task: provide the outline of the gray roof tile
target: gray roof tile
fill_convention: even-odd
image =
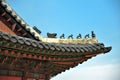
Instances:
[[[1,32],[0,33],[0,38],[3,39],[8,40],[14,43],[18,43],[24,45],[25,44],[29,46],[37,47],[42,49],[43,48],[52,50],[56,50],[64,52],[79,52],[77,53],[81,52],[79,53],[84,53],[88,52],[91,53],[95,51],[100,50],[101,50],[102,48],[103,52],[107,52],[107,49],[109,52],[110,48],[108,46],[107,48],[103,46],[105,45],[102,43],[88,44],[74,44],[76,45],[72,44],[57,44],[53,43],[55,44],[51,43],[46,43],[34,40],[27,38],[16,36],[8,34]]]

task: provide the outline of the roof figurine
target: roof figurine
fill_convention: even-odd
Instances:
[[[68,36],[68,39],[73,39],[73,35],[72,34]]]
[[[33,28],[37,33],[41,34],[41,32],[35,25]]]
[[[48,38],[56,38],[57,34],[58,33],[50,33],[48,32],[47,34]]]
[[[93,33],[95,32],[93,30],[91,33],[92,38],[95,38],[97,36]]]
[[[90,38],[88,33],[87,35],[86,33],[85,38]]]
[[[62,39],[66,38],[65,37],[65,35],[63,34],[59,37]]]
[[[46,38],[41,35],[41,31],[36,27],[34,26],[33,28],[24,21],[8,4],[5,0],[0,0],[0,80],[34,80],[32,79],[39,80],[49,80],[54,76],[55,76],[60,73],[65,71],[78,65],[79,64],[81,64],[89,59],[98,55],[99,54],[105,53],[109,52],[112,48],[111,46],[106,47],[103,43],[98,42],[98,40],[96,37],[96,36],[92,30],[91,34],[92,38],[89,37],[89,34],[85,35],[85,38],[82,38],[81,34],[80,34],[75,38],[74,39],[72,34],[67,37],[69,38],[65,38],[65,35],[63,34],[59,37],[61,38],[56,38],[57,34],[58,33],[47,33],[48,38],[47,36]]]
[[[80,34],[75,38],[79,39],[82,38],[82,35]]]

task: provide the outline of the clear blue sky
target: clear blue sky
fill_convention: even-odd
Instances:
[[[120,24],[120,0],[7,0],[7,1],[16,12],[31,26],[35,26],[39,28],[42,32],[42,36],[46,37],[46,33],[49,32],[53,33],[54,32],[58,33],[58,38],[63,32],[67,38],[68,34],[73,34],[75,38],[80,32],[83,36],[86,34],[91,33],[92,29],[96,34],[96,35],[99,40],[99,42],[103,42],[106,46],[112,46],[112,51],[108,53],[103,55],[99,55],[94,58],[91,59],[81,65],[80,65],[53,78],[50,80],[120,80],[120,76],[118,76],[120,73]]]

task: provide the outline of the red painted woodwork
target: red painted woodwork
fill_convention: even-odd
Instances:
[[[17,77],[5,76],[0,76],[0,80],[46,80],[44,79],[38,79],[28,78],[24,78],[24,79],[21,77]]]
[[[85,55],[85,57],[92,57],[97,55],[95,54],[91,54],[89,55]]]
[[[0,19],[0,31],[3,32],[14,35],[16,34],[11,30],[9,29],[7,25],[5,25]]]
[[[45,80],[43,79],[38,79],[41,80]]]
[[[22,80],[21,77],[17,77],[5,76],[0,76],[0,80]]]

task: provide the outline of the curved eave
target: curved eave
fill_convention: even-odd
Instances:
[[[51,51],[53,52],[56,51],[59,53],[68,53],[66,54],[73,53],[93,53],[100,52],[105,53],[110,51],[111,49],[111,47],[104,47],[104,44],[102,43],[98,43],[88,44],[90,43],[82,44],[63,44],[49,43],[42,42],[34,40],[31,39],[18,36],[15,36],[1,32],[0,31],[0,36],[1,40],[6,41],[11,44],[17,45],[18,44],[22,46],[25,46],[32,47],[36,49],[41,49]],[[52,55],[54,54],[49,54]],[[65,54],[60,54],[63,55]],[[56,53],[55,55],[57,55]]]
[[[0,32],[0,50],[5,52],[11,50],[15,51],[15,53],[21,53],[21,56],[18,57],[23,58],[36,60],[45,61],[49,61],[51,66],[52,65],[53,65],[52,69],[48,67],[47,70],[51,75],[52,76],[54,76],[62,72],[63,72],[68,69],[74,67],[83,62],[97,55],[102,53],[106,53],[110,51],[111,49],[111,47],[105,47],[103,43],[83,44],[60,44],[46,43],[38,41],[33,40],[28,38],[18,37],[20,36],[15,36],[7,34]],[[16,54],[11,54],[11,53],[8,55],[15,57],[16,57]]]
[[[89,55],[85,54],[87,55],[81,57],[81,60],[80,58],[76,61],[72,60],[74,61],[68,62],[61,62],[63,61],[59,62],[55,62],[53,63],[57,66],[55,66],[55,72],[54,70],[51,72],[52,76],[51,74],[52,77],[57,75],[63,72],[66,72],[64,71],[71,69],[69,68],[73,68],[80,64],[82,64],[82,63],[87,61],[87,60],[92,58],[93,57],[97,56],[99,54],[104,53],[106,53],[101,51],[100,53],[93,54]],[[111,47],[106,47],[108,48],[104,48],[108,53],[111,49]]]

